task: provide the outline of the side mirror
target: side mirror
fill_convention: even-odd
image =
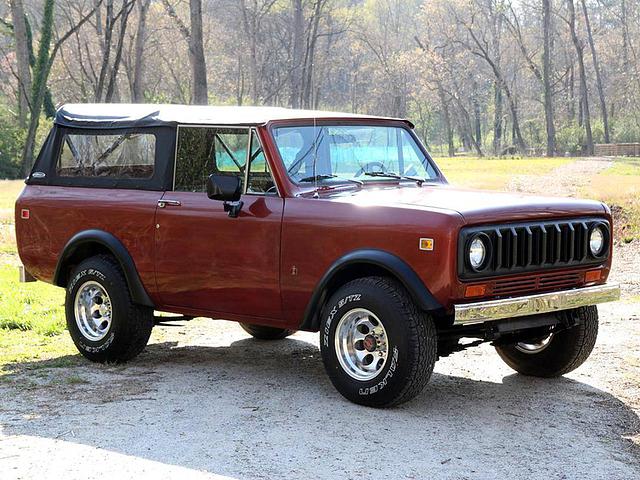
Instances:
[[[220,175],[210,174],[207,180],[207,195],[210,199],[224,202],[224,211],[228,213],[229,217],[235,218],[238,217],[244,203],[240,200],[242,191],[241,177],[236,176]]]
[[[208,176],[207,185],[207,197],[214,200],[234,202],[240,200],[241,196],[241,180],[239,176],[217,175],[213,174]]]

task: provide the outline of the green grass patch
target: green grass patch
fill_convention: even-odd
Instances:
[[[5,330],[0,330],[0,376],[24,370],[39,370],[47,368],[64,368],[78,364],[81,359],[68,334],[50,337],[44,336],[33,331]]]
[[[482,189],[501,190],[506,188],[509,183],[515,176],[524,175],[543,175],[561,166],[575,161],[575,159],[561,157],[557,158],[537,157],[492,158],[466,157],[454,157],[452,158],[436,158],[436,162],[450,183],[464,187],[470,187]]]
[[[640,158],[636,157],[620,157],[614,159],[614,164],[602,173],[605,175],[611,175],[634,176],[640,177]]]
[[[17,268],[7,265],[0,265],[0,336],[3,330],[19,330],[24,331],[31,330],[43,336],[54,336],[63,332],[65,328],[64,311],[64,290],[41,282],[19,284]]]

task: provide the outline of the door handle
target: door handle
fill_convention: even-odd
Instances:
[[[167,206],[181,206],[181,202],[177,200],[163,199],[159,199],[161,200],[158,200],[157,204],[159,208],[164,208]]]

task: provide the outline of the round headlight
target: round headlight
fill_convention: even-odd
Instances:
[[[589,240],[590,250],[592,255],[597,257],[601,255],[605,247],[605,235],[601,226],[597,226],[592,229]]]
[[[484,242],[481,237],[476,237],[471,241],[469,248],[469,260],[470,264],[473,269],[480,269],[483,265],[485,261],[487,254],[487,248]]]

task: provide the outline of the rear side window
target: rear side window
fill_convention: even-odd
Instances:
[[[64,134],[59,158],[56,168],[56,172],[59,177],[102,177],[122,179],[147,179],[153,177],[154,171],[156,148],[156,138],[155,134],[141,133],[99,134]]]
[[[241,128],[194,127],[179,126],[178,130],[175,174],[175,191],[202,192],[206,191],[206,182],[209,175],[214,174],[236,176],[240,177],[244,188],[245,167],[249,142],[249,129]]]

